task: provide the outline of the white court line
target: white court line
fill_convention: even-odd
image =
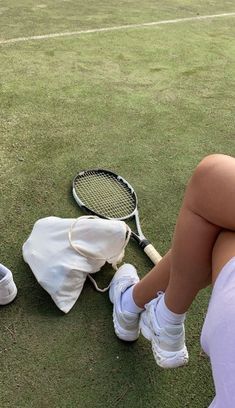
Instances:
[[[7,44],[21,42],[32,41],[37,40],[41,40],[53,38],[71,36],[77,36],[87,34],[104,32],[108,32],[118,30],[123,30],[128,29],[145,27],[162,25],[167,24],[172,24],[191,21],[196,21],[219,18],[228,17],[235,17],[235,12],[230,12],[232,13],[228,13],[209,15],[199,16],[183,18],[168,20],[163,20],[155,22],[144,23],[125,25],[109,27],[104,28],[92,29],[78,31],[64,32],[41,35],[32,36],[15,38],[3,40],[0,40],[0,44]]]

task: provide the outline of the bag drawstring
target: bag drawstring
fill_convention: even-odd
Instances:
[[[82,216],[78,218],[77,218],[71,226],[68,233],[69,242],[72,248],[82,256],[96,260],[100,260],[107,261],[110,259],[120,257],[120,255],[125,249],[130,239],[131,234],[131,230],[129,226],[125,223],[126,229],[126,235],[124,243],[121,249],[120,253],[117,254],[107,259],[104,257],[97,257],[80,249],[76,246],[73,243],[72,238],[72,234],[74,227],[79,220],[82,219],[99,219],[99,217],[95,216]],[[99,288],[94,278],[89,274],[87,275],[95,287],[96,290],[100,292],[105,292],[109,289],[110,285],[110,284],[105,288],[103,289]],[[116,270],[117,270],[117,264],[122,261],[120,260],[122,259],[117,259],[116,261],[112,263],[112,267]]]

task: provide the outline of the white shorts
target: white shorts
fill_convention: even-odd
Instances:
[[[235,408],[235,256],[222,269],[215,283],[212,293],[206,317],[204,323],[201,335],[201,344],[203,349],[210,359],[215,387],[216,395],[209,408]]]

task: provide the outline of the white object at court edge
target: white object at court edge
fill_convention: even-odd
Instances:
[[[136,270],[133,265],[129,264],[124,264],[118,269],[113,278],[110,285],[109,296],[110,300],[113,304],[113,315],[114,331],[118,338],[125,341],[135,341],[139,336],[139,314],[133,313],[126,311],[122,311],[121,299],[122,295],[127,288],[139,282],[139,278],[137,274]]]
[[[87,276],[100,270],[103,265],[107,262],[115,266],[123,258],[125,248],[130,236],[129,228],[123,221],[102,219],[92,216],[84,216],[77,219],[64,219],[56,217],[49,217],[38,220],[35,224],[29,237],[23,246],[23,257],[26,263],[28,263],[39,284],[49,293],[59,309],[66,313],[73,307],[81,292]]]
[[[0,264],[0,305],[5,305],[13,301],[17,294],[17,289],[15,284],[13,278],[12,272],[7,268],[4,265]]]

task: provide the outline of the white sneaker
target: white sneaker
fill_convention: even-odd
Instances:
[[[114,329],[115,333],[119,339],[126,341],[135,341],[139,336],[140,331],[139,328],[139,321],[140,315],[138,314],[122,310],[121,301],[121,297],[124,291],[129,287],[139,282],[139,278],[137,274],[136,270],[133,265],[129,264],[124,264],[118,269],[113,278],[110,285],[109,296],[110,300],[113,304],[113,317]]]
[[[183,324],[170,326],[161,328],[158,325],[156,317],[156,307],[162,295],[161,294],[146,305],[146,310],[141,314],[140,323],[140,331],[147,340],[151,341],[153,354],[157,364],[163,368],[175,368],[187,364],[188,360],[188,352],[185,343],[185,332]]]
[[[17,294],[17,289],[15,284],[13,278],[12,272],[4,266],[5,265],[0,264],[0,305],[5,305],[13,301]]]

